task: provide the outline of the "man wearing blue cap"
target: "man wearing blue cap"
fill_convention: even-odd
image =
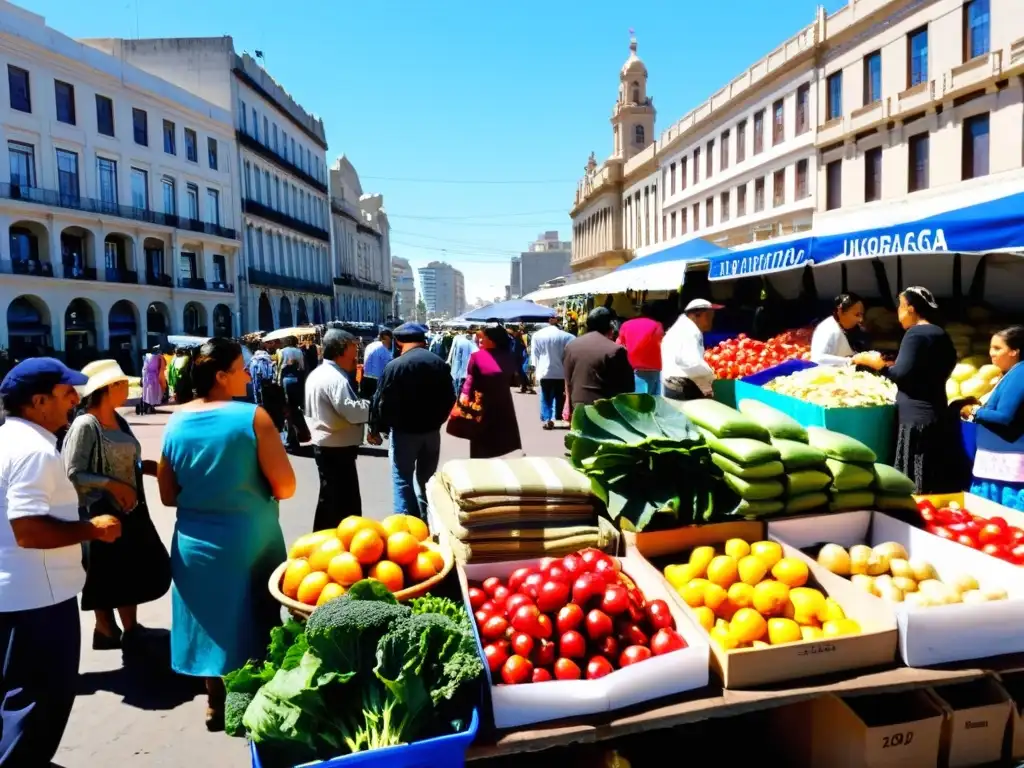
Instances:
[[[389,456],[392,467],[395,512],[426,517],[425,485],[437,469],[440,451],[440,428],[447,420],[455,401],[450,369],[445,360],[429,351],[426,346],[427,328],[416,323],[405,323],[394,330],[394,337],[400,349],[400,356],[388,363],[383,371],[371,406],[369,443],[380,444],[382,433],[390,432]]]
[[[113,542],[121,535],[119,519],[105,514],[84,522],[79,519],[79,498],[67,475],[56,445],[56,432],[68,425],[68,414],[80,399],[74,387],[86,385],[88,377],[69,368],[55,358],[28,358],[14,367],[0,383],[0,396],[7,419],[0,431],[0,595],[0,766],[48,766],[59,747],[75,698],[80,657],[80,623],[77,598],[85,582],[81,544],[91,541]]]

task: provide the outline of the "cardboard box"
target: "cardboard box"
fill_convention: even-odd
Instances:
[[[915,499],[931,501],[938,509],[954,502],[972,514],[986,518],[1001,517],[1008,523],[1013,526],[1024,528],[1024,513],[1007,507],[979,496],[966,492],[951,494],[917,495]]]
[[[1015,671],[1000,673],[997,678],[1010,699],[1010,710],[1008,736],[1005,747],[1004,752],[1011,759],[1024,759],[1024,671]]]
[[[861,591],[847,581],[834,577],[827,587],[822,578],[833,576],[811,561],[809,586],[821,585],[826,595],[836,599],[848,616],[860,625],[862,634],[821,640],[801,641],[764,649],[744,648],[727,651],[722,649],[700,628],[710,646],[712,667],[726,688],[740,689],[860,668],[889,664],[894,661],[898,639],[895,619],[891,611],[877,604],[877,599]],[[686,527],[637,537],[633,540],[638,552],[646,557],[681,563],[686,562],[690,551],[696,546],[721,544],[731,538],[740,538],[752,543],[766,538],[765,523],[752,521]],[[675,604],[698,624],[692,610],[673,589],[669,589]],[[785,556],[801,556],[796,550],[780,541]]]
[[[812,563],[822,543],[835,543],[847,548],[857,544],[875,545],[891,541],[901,543],[912,558],[921,558],[931,563],[942,580],[964,572],[974,576],[982,587],[1006,588],[1008,599],[978,604],[958,604],[924,607],[903,603],[889,603],[871,595],[867,597],[895,612],[900,632],[900,653],[906,665],[919,667],[1021,652],[1024,646],[1024,576],[1018,567],[913,527],[879,512],[857,511],[797,519],[780,520],[769,524],[769,533],[798,549],[807,549],[806,559]],[[836,582],[850,583],[848,579],[830,574],[823,577],[829,586]]]
[[[959,768],[997,763],[1002,757],[1004,741],[1011,713],[1011,703],[1007,694],[994,678],[986,677],[974,681],[937,687],[930,691],[946,714],[942,738],[942,763],[950,768]]]
[[[688,643],[687,648],[643,661],[594,680],[551,681],[545,683],[514,685],[495,684],[493,676],[487,670],[496,728],[509,728],[551,720],[606,712],[674,694],[707,686],[709,650],[707,637],[670,598],[668,586],[656,571],[634,551],[621,558],[622,571],[630,577],[648,600],[662,599],[668,603],[678,631]],[[539,558],[498,563],[457,565],[464,602],[469,606],[468,589],[470,582],[478,583],[491,576],[506,579],[516,568],[538,565]],[[474,621],[474,631],[482,651],[483,644]]]
[[[938,766],[944,711],[925,690],[911,691],[841,698],[830,694],[774,710],[772,733],[785,735],[785,763],[793,768],[867,768],[904,766],[908,768]]]

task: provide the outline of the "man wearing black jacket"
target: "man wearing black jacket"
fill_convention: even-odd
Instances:
[[[444,359],[430,352],[426,345],[426,327],[413,323],[406,323],[394,330],[394,337],[401,354],[385,366],[372,402],[368,441],[380,445],[382,434],[390,433],[389,456],[392,468],[394,503],[394,512],[426,518],[425,485],[437,469],[440,451],[440,430],[447,420],[455,401],[450,369]]]

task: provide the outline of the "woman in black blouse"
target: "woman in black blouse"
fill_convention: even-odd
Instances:
[[[945,385],[957,362],[957,353],[950,337],[938,323],[939,307],[932,293],[923,287],[909,287],[899,295],[898,318],[905,331],[895,363],[888,365],[878,352],[866,352],[853,356],[854,363],[875,369],[897,385],[898,430],[895,467],[915,481],[918,493],[942,493],[962,490],[966,481],[958,420],[948,406]]]

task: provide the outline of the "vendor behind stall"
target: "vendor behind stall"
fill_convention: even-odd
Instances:
[[[705,299],[695,299],[688,304],[683,313],[666,333],[662,341],[661,351],[662,363],[662,385],[665,396],[674,399],[693,399],[698,391],[705,396],[711,396],[715,373],[704,358],[704,345],[703,334],[712,329],[715,311],[724,308]]]
[[[972,493],[1013,509],[1024,511],[1024,366],[1020,365],[1021,350],[1024,345],[1024,326],[1011,326],[993,335],[990,345],[990,356],[993,364],[1001,370],[1002,377],[984,405],[968,405],[963,414],[979,424],[978,449],[974,463]]]
[[[835,298],[832,315],[821,322],[816,328],[812,337],[810,353],[811,362],[819,365],[840,366],[851,364],[855,352],[847,335],[864,321],[865,303],[856,293],[843,293]]]

